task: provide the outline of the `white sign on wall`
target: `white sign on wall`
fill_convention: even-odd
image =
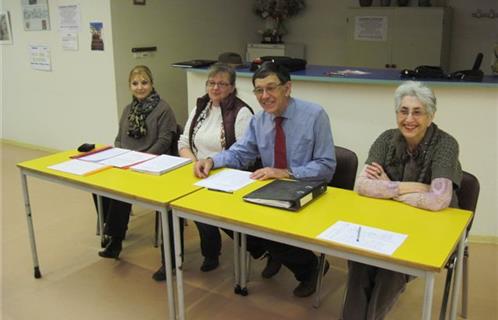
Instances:
[[[355,16],[355,26],[354,39],[362,41],[387,41],[387,28],[388,18],[385,16]]]
[[[41,45],[29,44],[30,58],[30,63],[33,70],[51,71],[51,63],[50,50],[48,45]]]

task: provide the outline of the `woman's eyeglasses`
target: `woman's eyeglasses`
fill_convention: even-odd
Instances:
[[[218,86],[220,88],[224,89],[231,85],[230,83],[224,82],[216,82],[211,80],[207,80],[209,81],[206,81],[206,86],[210,88],[215,88],[213,87]]]
[[[406,108],[403,108],[399,110],[398,109],[397,113],[399,117],[404,118],[409,118],[407,117],[411,114],[412,117],[415,118],[419,118],[425,116],[427,113],[424,111],[420,109],[418,109],[410,110]]]

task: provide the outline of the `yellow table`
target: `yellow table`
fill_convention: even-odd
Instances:
[[[80,176],[49,169],[49,166],[69,160],[70,156],[77,154],[76,150],[71,150],[16,164],[20,169],[22,186],[28,225],[34,269],[35,278],[41,277],[37,253],[27,182],[27,176],[33,176],[45,180],[97,194],[100,198],[104,196],[143,206],[161,212],[162,226],[167,278],[172,280],[172,274],[167,213],[169,202],[200,189],[193,184],[199,180],[193,176],[193,170],[191,164],[166,173],[160,176],[150,175],[122,169],[112,168],[86,176]],[[172,281],[167,281],[167,287],[170,319],[175,319],[175,308]],[[102,230],[102,221],[101,210],[99,210],[100,221]]]
[[[458,245],[459,263],[461,264],[465,229],[471,218],[471,212],[457,209],[448,209],[438,212],[432,212],[415,208],[395,201],[362,197],[351,191],[329,187],[326,193],[298,212],[292,212],[253,204],[242,201],[242,196],[260,187],[267,182],[258,181],[232,194],[224,193],[203,189],[172,202],[175,243],[175,249],[180,246],[179,235],[179,218],[181,217],[215,225],[242,233],[277,241],[331,255],[425,278],[425,294],[422,319],[430,319],[434,281],[434,276],[443,269],[449,257]],[[390,256],[384,255],[331,242],[317,239],[317,235],[339,220],[409,235],[403,244]],[[180,256],[176,254],[176,271],[178,291],[178,304],[180,319],[184,318],[182,277]],[[456,280],[454,295],[459,291],[460,282]],[[456,275],[459,280],[461,271],[461,265],[457,269]]]

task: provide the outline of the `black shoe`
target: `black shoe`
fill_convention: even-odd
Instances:
[[[153,279],[158,282],[165,281],[166,279],[165,266],[163,263],[161,266],[152,276]]]
[[[272,277],[278,273],[282,265],[280,261],[278,261],[269,254],[264,255],[268,258],[266,266],[262,272],[261,274],[263,278],[268,279],[272,278]]]
[[[297,287],[295,288],[293,292],[294,296],[299,297],[307,297],[313,294],[316,290],[318,275],[318,269],[319,267],[318,264],[309,280],[301,281]],[[329,261],[325,261],[324,276],[328,271],[330,266],[328,262]]]
[[[111,239],[111,237],[107,235],[104,235],[102,240],[101,241],[101,248],[105,248],[107,246]]]
[[[114,238],[111,238],[107,244],[104,250],[98,252],[99,256],[106,258],[111,258],[118,259],[120,253],[122,249],[122,240]]]
[[[200,268],[200,270],[203,272],[207,272],[216,269],[219,265],[219,259],[218,257],[212,258],[208,258],[206,257],[203,262]]]

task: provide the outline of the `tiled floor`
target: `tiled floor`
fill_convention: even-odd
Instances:
[[[39,319],[121,319],[168,319],[165,284],[154,282],[150,277],[159,264],[159,250],[153,247],[154,215],[140,208],[135,209],[120,261],[104,259],[97,256],[99,240],[95,233],[96,217],[90,195],[80,191],[32,178],[28,179],[42,275],[42,279],[34,279],[18,170],[15,166],[17,162],[42,156],[43,152],[2,144],[1,149],[2,255],[2,280],[1,318],[8,320]],[[224,236],[220,268],[208,273],[198,271],[201,261],[197,230],[191,221],[186,229],[185,272],[185,297],[187,319],[339,319],[346,276],[345,261],[329,258],[333,267],[325,278],[322,293],[322,305],[318,310],[312,307],[313,298],[298,299],[292,296],[292,290],[297,284],[288,270],[283,270],[272,280],[263,280],[259,274],[264,265],[264,261],[253,261],[248,297],[233,295],[231,258],[232,254],[232,241]],[[498,247],[494,245],[476,245],[471,245],[469,319],[498,319]],[[389,315],[388,319],[420,319],[424,283],[420,280],[415,280],[409,286]],[[433,313],[433,318],[437,320],[444,274],[437,276]]]

